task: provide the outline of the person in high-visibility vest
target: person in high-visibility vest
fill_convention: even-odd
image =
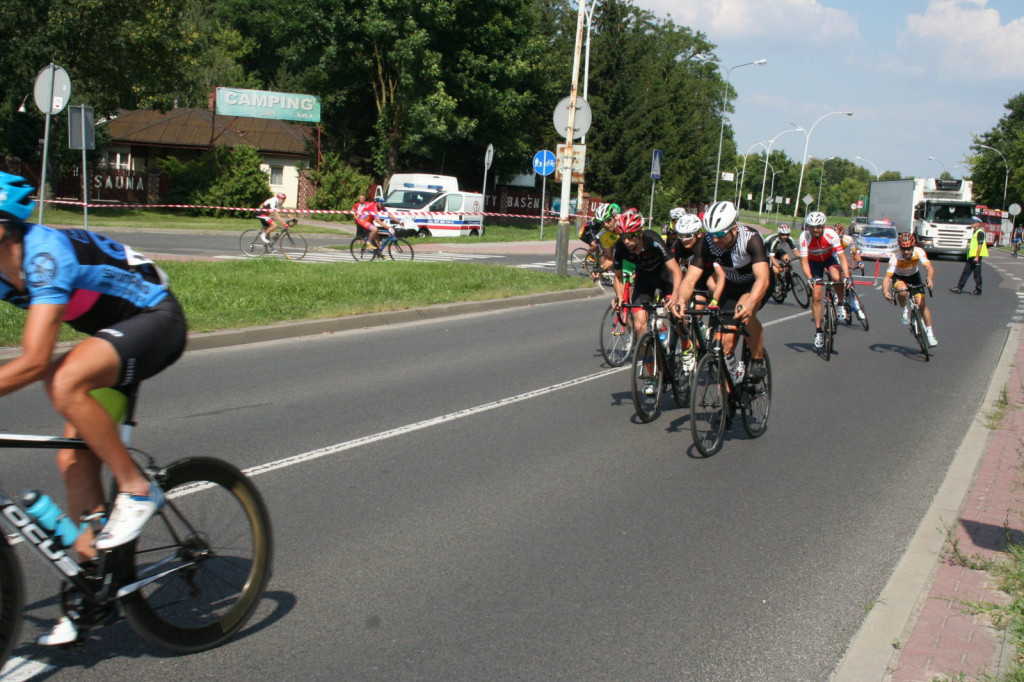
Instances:
[[[975,231],[970,241],[966,262],[958,283],[956,287],[949,289],[954,293],[961,293],[969,277],[973,274],[975,285],[974,295],[982,295],[982,274],[981,270],[982,258],[988,256],[986,235],[979,218],[975,217],[974,221]]]

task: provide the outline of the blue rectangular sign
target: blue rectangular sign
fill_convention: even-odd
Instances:
[[[250,90],[220,87],[216,89],[215,112],[221,115],[238,116],[267,119],[288,120],[309,123],[320,123],[320,98],[312,95]]]

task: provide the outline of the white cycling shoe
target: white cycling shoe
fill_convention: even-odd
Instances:
[[[78,627],[67,616],[63,616],[58,621],[51,629],[48,633],[44,634],[37,638],[36,643],[42,646],[56,646],[68,644],[75,642],[78,638]]]
[[[138,496],[123,492],[118,493],[108,520],[93,545],[100,550],[108,550],[129,543],[137,538],[148,521],[164,505],[164,497],[158,485],[150,484],[150,496]]]

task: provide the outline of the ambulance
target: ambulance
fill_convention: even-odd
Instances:
[[[388,212],[401,222],[403,232],[423,237],[479,236],[483,234],[483,212],[484,198],[482,194],[462,191],[458,189],[457,179],[451,176],[423,174],[393,174],[388,184],[384,205]]]

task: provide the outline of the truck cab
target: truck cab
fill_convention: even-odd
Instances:
[[[914,217],[914,231],[919,245],[929,254],[940,254],[966,257],[968,245],[973,232],[974,203],[971,199],[971,182],[957,179],[919,179],[915,194]]]

